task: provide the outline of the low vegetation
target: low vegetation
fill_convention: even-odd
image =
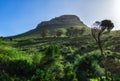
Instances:
[[[41,37],[27,38],[0,38],[0,81],[120,81],[120,44],[119,31],[113,31],[110,33],[103,33],[101,37],[101,43],[104,55],[104,59],[103,57],[94,39],[93,39],[91,34],[87,34],[87,35],[81,33],[81,35],[77,34],[70,34],[70,32],[68,36],[62,36],[60,35],[64,33],[60,30],[58,30],[57,33],[57,37],[45,37],[48,33],[48,31],[42,32],[45,34]],[[74,31],[79,31],[75,29]],[[47,32],[46,34],[44,33]],[[107,77],[106,75],[107,72]]]

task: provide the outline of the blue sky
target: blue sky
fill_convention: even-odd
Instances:
[[[120,9],[120,0],[0,0],[0,36],[9,36],[19,34],[27,31],[31,29],[34,29],[37,25],[38,24],[42,21],[46,21],[51,19],[52,18],[62,15],[67,14],[73,14],[79,16],[79,17],[86,25],[90,26],[96,21],[100,21],[104,19],[110,19],[114,22],[115,26],[114,30],[115,29],[120,29]]]

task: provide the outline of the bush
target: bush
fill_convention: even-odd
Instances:
[[[0,81],[12,81],[12,80],[9,76],[8,74],[2,72],[1,74],[0,72]]]
[[[5,60],[3,61],[12,60],[26,60],[31,63],[32,63],[32,60],[29,55],[25,54],[24,53],[19,51],[16,49],[9,46],[0,46],[0,60]]]
[[[120,77],[116,77],[115,80],[116,81],[120,81]]]
[[[31,81],[50,81],[50,74],[46,71],[38,69],[37,69],[35,73],[36,74],[32,76]]]
[[[35,66],[30,64],[25,60],[13,60],[15,61],[10,61],[8,64],[7,72],[10,74],[14,76],[23,77],[28,77],[32,76],[35,72]]]
[[[42,54],[40,53],[36,53],[38,54],[34,54],[32,58],[33,60],[34,65],[35,64],[39,64],[42,57]]]

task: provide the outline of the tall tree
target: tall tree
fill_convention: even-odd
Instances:
[[[92,35],[94,38],[96,42],[97,43],[100,50],[101,54],[103,58],[103,60],[107,59],[105,57],[105,53],[104,55],[102,46],[101,42],[102,44],[101,39],[102,33],[106,31],[110,32],[110,31],[114,26],[114,25],[111,20],[102,20],[101,22],[97,21],[93,24],[93,28],[91,28]],[[106,66],[102,66],[105,68],[105,72],[106,80],[108,81],[108,73],[106,69]]]
[[[82,33],[83,35],[86,30],[85,26],[84,28],[83,26],[80,30],[79,34],[81,35]]]
[[[79,28],[71,27],[67,29],[66,35],[72,37],[77,37],[81,35],[85,32],[86,29],[84,27],[80,29]]]
[[[63,34],[63,31],[59,29],[59,30],[56,31],[56,36],[59,37]]]
[[[43,38],[47,36],[49,32],[49,30],[45,29],[47,30],[43,30],[41,33],[41,35]]]
[[[74,27],[71,27],[67,29],[66,36],[68,36],[72,37],[74,32]]]
[[[91,28],[91,32],[93,37],[98,45],[99,48],[101,52],[102,53],[100,54],[104,56],[102,47],[101,42],[101,37],[103,32],[106,31],[110,32],[110,31],[114,26],[114,25],[111,20],[102,20],[101,22],[97,21],[92,25],[94,27]]]

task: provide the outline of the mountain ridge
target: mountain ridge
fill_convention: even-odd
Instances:
[[[65,25],[69,25],[67,24],[72,25],[74,25],[72,24],[77,25],[83,24],[83,22],[79,19],[80,18],[75,15],[61,15],[63,16],[56,17],[48,21],[44,21],[37,25],[39,26],[52,25],[56,24],[59,25],[64,24]]]
[[[28,31],[24,33],[14,36],[15,37],[30,36],[38,36],[41,34],[39,33],[47,29],[48,30],[52,32],[57,29],[60,28],[65,28],[66,29],[70,27],[75,27],[79,28],[84,27],[88,28],[87,25],[86,25],[82,22],[78,16],[74,15],[61,15],[61,16],[50,19],[52,20],[40,22],[36,27],[37,28]]]

